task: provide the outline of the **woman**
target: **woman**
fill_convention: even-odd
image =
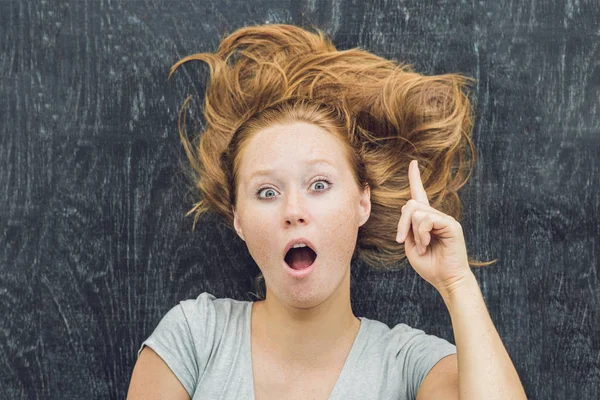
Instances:
[[[359,49],[338,51],[319,29],[316,34],[291,25],[245,26],[224,39],[215,54],[200,53],[180,60],[171,70],[192,59],[208,62],[211,73],[204,106],[207,124],[196,149],[181,135],[202,199],[195,204],[196,219],[207,210],[220,213],[243,241],[262,272],[256,281],[259,302],[218,299],[208,292],[182,302],[171,309],[140,348],[127,398],[236,399],[489,399],[526,398],[520,380],[488,314],[471,267],[489,265],[468,259],[459,219],[461,207],[456,191],[466,183],[463,149],[473,151],[470,103],[460,88],[468,79],[454,74],[426,77]],[[456,345],[401,323],[391,329],[381,322],[354,315],[350,302],[350,262],[358,257],[374,268],[387,269],[405,258],[418,274],[438,290],[452,317]],[[416,160],[425,168],[423,178]]]

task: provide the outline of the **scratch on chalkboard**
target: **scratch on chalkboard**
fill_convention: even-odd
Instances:
[[[67,331],[70,346],[72,347],[73,351],[76,351],[72,338],[71,331],[68,321],[65,314],[62,309],[61,305],[58,301],[57,297],[53,291],[46,275],[42,275],[41,280],[42,282],[47,288],[50,293],[53,302],[56,306],[57,310],[63,321]]]
[[[558,289],[557,292],[559,295],[562,287],[564,276],[564,275],[561,271],[560,278]]]
[[[582,319],[580,327],[580,329],[583,329],[583,327],[587,314],[588,309],[588,305],[586,303],[585,308]]]

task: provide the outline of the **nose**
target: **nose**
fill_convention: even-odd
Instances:
[[[305,223],[306,219],[306,208],[304,204],[302,195],[295,191],[291,191],[291,194],[287,198],[285,205],[285,216],[287,225],[301,224]]]
[[[305,220],[304,218],[296,217],[289,217],[286,222],[289,225],[295,224],[295,223],[299,224],[303,224]]]

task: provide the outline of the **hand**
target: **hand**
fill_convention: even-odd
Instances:
[[[432,285],[440,292],[449,293],[473,275],[469,265],[462,227],[454,218],[431,207],[425,190],[422,183],[417,161],[411,160],[408,171],[411,194],[411,198],[402,208],[402,214],[398,226],[397,242],[405,244],[405,252],[412,267],[420,276]]]

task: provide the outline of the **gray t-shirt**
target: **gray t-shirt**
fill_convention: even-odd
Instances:
[[[195,299],[183,300],[167,312],[148,339],[143,342],[138,352],[138,357],[145,344],[151,347],[165,362],[182,384],[192,399],[243,399],[254,400],[254,391],[250,343],[251,302],[217,297],[204,291]],[[329,399],[333,400],[372,399],[415,399],[417,391],[426,375],[440,359],[456,352],[456,346],[447,341],[401,323],[391,329],[380,321],[359,317],[362,324]]]

